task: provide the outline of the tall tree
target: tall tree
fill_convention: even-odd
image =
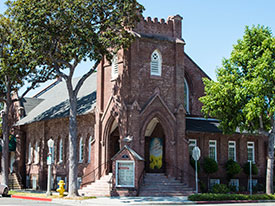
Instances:
[[[243,38],[238,40],[237,44],[233,46],[233,50],[229,59],[224,59],[222,67],[217,70],[217,82],[210,80],[204,79],[205,87],[205,96],[199,99],[204,104],[202,110],[207,115],[221,119],[220,125],[225,133],[234,133],[238,127],[241,132],[245,130],[254,134],[258,134],[267,136],[269,141],[268,150],[266,180],[266,190],[267,194],[273,193],[273,173],[274,151],[275,119],[275,40],[270,29],[267,27],[259,26],[246,27]]]
[[[54,68],[56,74],[65,80],[69,97],[70,110],[69,115],[69,196],[74,196],[78,195],[77,188],[77,146],[77,121],[76,117],[77,113],[77,95],[83,83],[96,69],[102,59],[106,56],[108,60],[120,49],[128,46],[133,38],[129,31],[134,25],[144,8],[135,0],[60,0],[56,1],[40,0],[15,0],[9,2],[9,13],[16,21],[21,33],[26,37],[32,46],[33,50],[48,68]],[[73,74],[81,61],[88,59],[94,63],[85,75],[83,75],[74,88],[72,82]]]
[[[33,58],[31,52],[25,52],[29,50],[28,49],[26,42],[16,35],[16,28],[14,27],[14,23],[10,21],[7,17],[0,15],[0,103],[4,109],[1,111],[2,123],[1,128],[3,139],[1,142],[2,144],[2,157],[1,161],[2,171],[2,180],[1,182],[8,185],[9,157],[9,135],[11,124],[10,111],[11,107],[14,102],[18,101],[26,95],[29,91],[37,86],[39,82],[43,82],[47,80],[47,78],[51,76],[50,74],[50,70],[45,72],[45,71],[41,69],[37,69],[36,65],[37,61]],[[16,94],[16,99],[14,95],[18,90],[18,89],[27,83],[29,83],[25,90],[22,94],[20,98]]]

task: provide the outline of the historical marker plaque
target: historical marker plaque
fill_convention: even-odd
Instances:
[[[132,161],[117,161],[117,172],[116,183],[118,187],[134,187],[134,183],[135,179],[134,172],[135,167],[134,166],[134,162]]]

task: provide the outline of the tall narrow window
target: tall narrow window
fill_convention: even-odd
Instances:
[[[236,142],[234,141],[229,141],[228,144],[228,159],[232,159],[232,160],[236,161]]]
[[[217,160],[217,145],[216,140],[209,140],[209,157],[215,160],[216,162]]]
[[[197,146],[197,140],[195,139],[189,139],[189,155],[192,155],[193,148],[196,146]]]
[[[82,163],[83,161],[83,157],[84,147],[83,143],[83,139],[81,136],[79,143],[79,162]]]
[[[112,74],[111,72],[112,77],[110,78],[115,79],[118,77],[118,56],[116,55],[114,55],[112,61]]]
[[[248,161],[256,162],[255,161],[255,153],[254,142],[247,142],[247,149],[248,155],[247,153],[248,157]]]
[[[32,149],[31,142],[29,142],[28,151],[28,163],[30,164],[32,160]]]
[[[187,113],[189,113],[189,89],[186,79],[184,79],[184,106]]]
[[[34,164],[38,164],[39,162],[39,144],[37,140],[35,144],[34,155]]]
[[[88,163],[92,162],[91,161],[91,148],[92,140],[93,140],[92,136],[89,137],[88,146]]]
[[[63,143],[62,138],[60,138],[59,145],[59,163],[62,163],[63,161]]]
[[[151,58],[150,71],[151,75],[156,76],[161,76],[162,62],[162,58],[160,52],[157,50],[156,50],[152,53]]]

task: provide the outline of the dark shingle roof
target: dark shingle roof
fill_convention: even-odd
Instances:
[[[40,101],[40,103],[35,107],[30,110],[27,114],[27,116],[17,122],[17,125],[21,125],[28,124],[33,122],[51,119],[56,118],[67,117],[69,114],[69,107],[68,94],[66,86],[66,83],[63,81],[58,84],[40,96],[36,103]],[[86,114],[92,111],[95,106],[96,102],[96,73],[94,73],[85,81],[80,90],[78,94],[77,111],[77,115],[81,115]],[[73,79],[73,85],[75,86],[77,82],[78,82],[80,78]],[[32,102],[34,98],[30,98]]]
[[[219,124],[219,121],[217,120],[211,120],[193,119],[186,119],[186,130],[189,131],[201,132],[218,133],[222,133],[222,131],[218,128]]]

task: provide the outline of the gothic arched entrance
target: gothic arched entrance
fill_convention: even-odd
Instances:
[[[110,129],[108,137],[107,157],[108,159],[109,164],[108,168],[108,172],[110,172],[112,171],[112,167],[111,160],[114,155],[119,152],[120,148],[120,137],[118,125],[116,120],[114,120]]]
[[[145,168],[146,172],[158,173],[162,173],[165,172],[165,135],[162,126],[157,118],[153,118],[148,125],[146,129],[145,136]]]

